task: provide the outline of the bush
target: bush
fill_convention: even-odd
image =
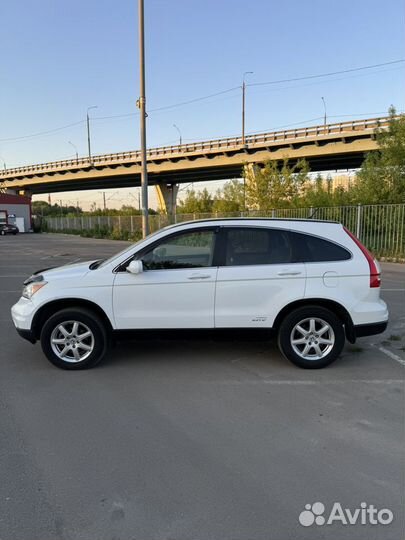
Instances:
[[[104,226],[96,226],[94,228],[81,230],[79,229],[65,229],[61,230],[53,229],[46,227],[41,230],[45,232],[78,235],[87,238],[108,239],[130,241],[136,242],[142,238],[142,230],[136,230],[132,232],[125,230],[120,230],[116,227],[111,230]]]

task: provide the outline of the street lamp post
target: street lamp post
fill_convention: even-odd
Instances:
[[[173,124],[173,127],[178,131],[179,135],[179,144],[181,147],[182,143],[182,135],[180,130],[176,124]]]
[[[69,144],[74,148],[75,152],[76,159],[76,163],[78,163],[78,151],[76,146],[70,141],[68,141],[68,145]]]
[[[321,97],[323,103],[324,109],[324,128],[326,128],[327,118],[326,103],[324,97]]]
[[[91,145],[90,128],[90,124],[89,111],[93,109],[97,108],[97,106],[90,106],[92,107],[88,107],[86,116],[87,124],[87,130],[88,148],[89,164],[92,165]]]
[[[137,104],[140,110],[140,127],[141,149],[141,177],[142,199],[142,231],[144,239],[149,233],[148,206],[148,183],[147,160],[146,137],[146,107],[145,84],[145,49],[144,26],[144,0],[138,0],[139,48],[140,72],[140,95]]]
[[[242,144],[245,145],[245,109],[246,89],[246,84],[245,79],[246,75],[253,74],[253,72],[249,71],[248,72],[244,72],[243,76],[242,93]]]

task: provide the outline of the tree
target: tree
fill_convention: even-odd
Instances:
[[[263,168],[249,165],[244,167],[244,175],[246,186],[246,206],[250,209],[255,209],[263,211],[269,211],[274,208],[283,208],[299,206],[300,196],[305,185],[308,180],[309,167],[305,160],[300,160],[293,166],[288,165],[288,159],[284,159],[281,168],[276,161],[268,161]]]
[[[208,213],[212,212],[213,204],[214,200],[206,188],[201,191],[197,192],[193,189],[187,191],[184,199],[177,204],[177,213]]]
[[[397,115],[395,110],[392,106],[389,112],[390,116],[388,129],[377,129],[376,135],[379,151],[368,154],[356,179],[353,192],[358,203],[365,204],[392,203],[400,203],[405,202],[405,115]]]
[[[240,212],[245,209],[245,189],[244,184],[237,180],[227,181],[222,189],[217,190],[213,206],[213,211],[216,212],[223,213]]]
[[[302,199],[302,206],[317,207],[330,206],[332,197],[332,190],[331,179],[329,178],[325,181],[323,177],[319,173],[315,179],[316,180],[310,180],[305,184],[304,189],[304,193]]]
[[[32,210],[34,215],[53,217],[66,216],[75,216],[79,213],[82,213],[82,208],[78,207],[70,205],[71,206],[61,206],[57,204],[52,205],[45,201],[42,200],[38,201],[32,201]]]

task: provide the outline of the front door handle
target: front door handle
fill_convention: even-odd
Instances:
[[[193,280],[208,279],[211,277],[209,274],[194,274],[187,278],[190,280]]]
[[[277,273],[279,274],[277,275],[282,276],[291,276],[300,275],[303,273],[299,271],[281,271]]]

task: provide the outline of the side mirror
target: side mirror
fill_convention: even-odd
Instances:
[[[134,260],[130,262],[126,269],[126,271],[132,274],[139,274],[143,272],[143,264],[141,260]]]

